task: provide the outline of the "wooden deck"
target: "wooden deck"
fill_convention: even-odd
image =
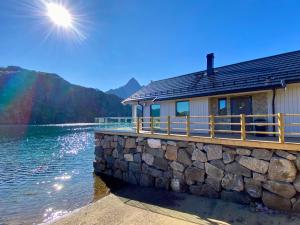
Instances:
[[[178,140],[217,144],[255,148],[277,149],[295,151],[300,151],[300,114],[285,114],[279,113],[277,114],[253,115],[232,115],[216,116],[212,115],[206,116],[164,117],[141,117],[133,119],[132,128],[130,129],[115,128],[111,129],[97,129],[96,132],[115,135],[137,136],[155,138],[170,140]],[[246,118],[264,118],[266,122],[247,122]],[[257,129],[255,126],[265,126],[266,129],[262,131]],[[297,129],[296,131],[288,132],[291,126]],[[226,121],[218,121],[218,119],[224,119],[225,117]],[[231,122],[233,117],[236,122]],[[223,125],[225,128],[219,128]],[[271,118],[272,122],[268,122]]]

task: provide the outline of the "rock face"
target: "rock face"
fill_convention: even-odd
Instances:
[[[263,188],[264,188],[269,191],[278,195],[285,198],[292,198],[296,193],[296,191],[293,185],[287,183],[272,181],[268,181],[263,184]]]
[[[252,152],[252,157],[259,159],[266,160],[270,160],[273,154],[273,152],[265,149],[254,149]]]
[[[262,200],[265,205],[270,208],[280,210],[286,211],[291,209],[291,202],[290,200],[279,196],[266,191],[264,191],[262,196]]]
[[[205,145],[204,148],[205,152],[206,150],[207,156],[208,161],[218,159],[222,159],[222,146],[220,145]]]
[[[269,163],[265,161],[261,160],[251,157],[242,156],[239,160],[238,162],[243,166],[255,172],[256,172],[260,173],[265,174],[268,170]]]
[[[268,178],[272,180],[281,181],[292,182],[295,180],[297,171],[296,168],[292,162],[286,159],[276,157],[272,157],[270,161],[270,164],[268,172]]]
[[[238,175],[230,174],[226,174],[222,180],[221,184],[224,189],[229,190],[239,191],[239,192],[243,190],[244,189],[244,185],[242,176]]]
[[[220,198],[224,200],[244,204],[249,204],[255,202],[262,203],[269,208],[287,211],[291,210],[295,212],[300,212],[300,154],[289,152],[276,150],[241,148],[229,146],[180,141],[174,141],[140,137],[136,137],[117,135],[108,135],[97,133],[95,136],[95,153],[94,170],[96,174],[105,174],[129,183],[149,187],[154,187],[177,192],[190,192],[191,194],[203,196],[211,198]]]
[[[203,182],[205,177],[205,171],[197,168],[195,167],[188,167],[185,171],[185,178],[188,184],[192,184],[194,182]]]
[[[220,169],[211,164],[207,163],[205,163],[205,168],[206,174],[212,178],[213,178],[217,180],[221,180],[223,178],[224,174],[223,170]]]
[[[148,153],[143,153],[142,155],[142,159],[145,163],[149,165],[153,165],[154,160],[154,156]]]
[[[176,159],[177,161],[177,152],[178,148],[177,147],[172,145],[169,145],[166,147],[166,151],[165,155],[166,159],[175,161]]]
[[[159,139],[148,139],[147,142],[149,147],[152,148],[161,148],[161,140]]]
[[[206,153],[198,149],[195,149],[193,152],[192,156],[192,160],[203,162],[207,162],[207,158]]]

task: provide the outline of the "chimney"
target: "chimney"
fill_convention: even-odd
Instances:
[[[207,54],[207,75],[213,75],[214,73],[214,53],[209,53],[211,54]]]

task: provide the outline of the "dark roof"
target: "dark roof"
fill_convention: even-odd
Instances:
[[[206,70],[176,77],[152,82],[135,93],[122,102],[126,103],[134,101],[151,100],[155,99],[155,101],[173,99],[207,96],[230,93],[244,92],[249,91],[263,90],[282,87],[282,82],[287,84],[300,82],[300,51],[291,52],[282,54],[253,60],[216,68],[215,69],[215,74],[211,75],[206,75]]]

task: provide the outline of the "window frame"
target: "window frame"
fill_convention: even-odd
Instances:
[[[175,116],[177,117],[181,117],[190,116],[190,101],[188,100],[179,100],[181,101],[176,101],[175,104]],[[187,102],[188,104],[188,110],[187,115],[178,115],[178,109],[177,111],[178,106],[177,108],[178,103],[182,103],[183,102]]]
[[[160,117],[161,111],[161,105],[156,103],[152,104],[150,106],[150,117]],[[159,116],[153,116],[152,113],[152,106],[154,105],[158,105],[159,107]]]
[[[228,102],[227,98],[219,98],[218,101],[218,115],[226,115],[229,113],[227,112],[228,106]],[[220,109],[220,102],[224,100],[225,102],[225,108],[223,109]],[[222,112],[222,110],[226,111],[224,112]]]

